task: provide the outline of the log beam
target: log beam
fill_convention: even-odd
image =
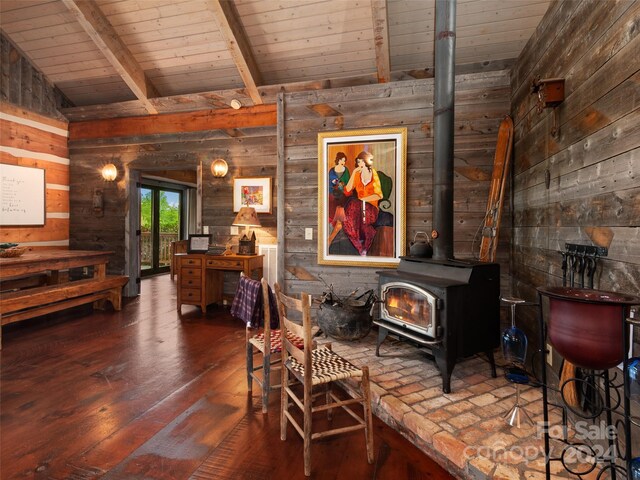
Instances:
[[[240,21],[237,11],[233,2],[226,0],[209,0],[209,4],[214,13],[219,29],[227,44],[228,49],[243,81],[245,85],[247,92],[255,105],[259,105],[263,103],[258,87],[262,82],[262,78],[243,27]]]
[[[150,114],[158,114],[157,110],[148,99],[151,97],[158,97],[159,94],[147,78],[143,70],[107,19],[102,13],[94,0],[62,0],[63,2],[92,40]]]
[[[387,15],[387,7],[386,0],[371,0],[372,13],[374,36],[376,59],[377,78],[379,83],[388,83],[391,78],[390,56],[389,45],[389,33]]]
[[[276,125],[276,105],[260,105],[237,110],[229,109],[188,112],[142,117],[129,117],[72,122],[69,125],[69,141],[85,139],[91,139],[132,136],[192,132],[210,130]]]

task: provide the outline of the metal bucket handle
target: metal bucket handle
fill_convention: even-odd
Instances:
[[[364,308],[369,308],[373,306],[377,299],[377,297],[374,290],[370,289],[370,290],[366,291],[362,294],[360,296],[356,297],[356,299],[360,299],[366,295],[369,295],[368,296],[365,302]]]

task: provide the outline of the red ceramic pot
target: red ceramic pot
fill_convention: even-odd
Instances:
[[[630,306],[640,304],[640,299],[634,296],[598,290],[560,287],[538,288],[541,294],[549,298],[548,336],[552,345],[560,355],[573,364],[584,369],[601,370],[611,368],[621,363],[624,357],[623,338],[624,319],[628,316]]]

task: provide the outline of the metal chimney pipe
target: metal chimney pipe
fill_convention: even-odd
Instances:
[[[435,57],[434,127],[433,196],[433,259],[444,260],[454,258],[453,245],[453,182],[454,108],[455,78],[455,32],[456,0],[436,0],[435,9],[436,18]]]

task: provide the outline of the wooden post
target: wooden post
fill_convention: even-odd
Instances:
[[[277,97],[277,168],[276,172],[277,184],[277,244],[278,248],[277,263],[277,281],[284,289],[285,255],[285,145],[284,110],[285,106],[284,101],[284,93],[282,90]]]

